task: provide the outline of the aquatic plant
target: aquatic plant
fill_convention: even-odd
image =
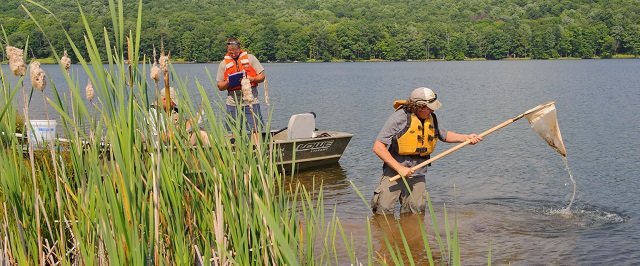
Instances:
[[[88,101],[92,102],[95,96],[95,92],[90,80],[89,80],[85,88],[85,95]]]
[[[155,48],[154,50],[153,59],[154,61],[150,71],[150,76],[154,81],[157,84],[159,82],[160,78],[160,74],[161,70],[159,66],[157,58],[156,59]]]
[[[70,71],[69,70],[71,66],[71,60],[68,56],[67,50],[64,50],[64,52],[63,56],[60,60],[60,62],[63,66],[66,71]]]
[[[41,91],[45,90],[46,84],[46,74],[44,71],[40,66],[40,62],[36,61],[33,61],[29,66],[30,72],[30,76],[32,87]]]
[[[12,72],[15,76],[24,76],[26,73],[26,66],[24,62],[24,59],[23,50],[12,46],[6,46],[6,53],[9,60],[9,65]]]

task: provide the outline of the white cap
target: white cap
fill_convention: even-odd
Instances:
[[[413,90],[410,95],[410,101],[420,104],[426,105],[430,109],[434,111],[440,108],[442,104],[437,99],[437,95],[430,89],[425,87],[421,87]]]
[[[176,91],[173,87],[169,87],[170,98],[173,103],[177,104],[178,102]],[[160,94],[162,98],[163,96],[164,98],[166,89],[164,88],[160,88]]]

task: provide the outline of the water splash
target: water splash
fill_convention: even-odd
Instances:
[[[573,185],[573,189],[570,202],[567,207],[561,210],[562,213],[560,214],[571,214],[571,207],[575,199],[576,189],[576,183],[573,177],[568,164],[568,160],[566,156],[562,156],[563,161],[565,164],[566,169],[569,175],[571,181]]]
[[[542,213],[552,216],[559,216],[566,219],[570,219],[572,225],[576,225],[582,228],[585,228],[599,226],[613,224],[618,224],[627,222],[629,218],[623,214],[610,210],[605,210],[592,206],[581,206],[583,207],[578,207],[574,210],[570,211],[566,208],[560,209],[545,209]]]
[[[573,216],[573,212],[570,210],[571,202],[567,207],[559,209],[549,209],[546,213],[549,215],[559,215],[564,217],[569,218],[572,216]]]

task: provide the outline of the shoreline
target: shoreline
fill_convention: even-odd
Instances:
[[[599,57],[589,58],[565,57],[544,59],[520,58],[505,58],[496,60],[492,60],[483,58],[466,58],[462,60],[431,59],[411,59],[394,61],[394,60],[375,59],[363,60],[341,60],[337,59],[329,61],[312,60],[308,61],[265,61],[265,63],[293,63],[291,64],[300,63],[342,63],[365,62],[437,62],[458,61],[462,62],[469,61],[516,61],[539,60],[547,60],[551,61],[558,60],[599,60],[622,59],[640,59],[640,56],[636,56],[628,54],[621,54],[607,58],[603,58]],[[221,61],[201,62],[197,62],[185,61],[180,59],[176,59],[171,64],[216,64]],[[37,60],[42,64],[47,65],[57,64],[54,58],[42,58]],[[8,65],[8,60],[2,60],[0,63]],[[138,63],[142,64],[143,62]]]

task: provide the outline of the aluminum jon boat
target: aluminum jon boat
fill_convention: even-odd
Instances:
[[[338,131],[318,130],[315,127],[315,113],[304,113],[292,115],[289,120],[288,126],[282,129],[270,132],[270,146],[276,157],[276,163],[279,169],[286,171],[300,170],[333,164],[337,164],[351,139],[353,134]],[[27,147],[28,139],[22,134],[16,133],[16,137],[20,139],[23,146],[23,151],[27,151]],[[110,151],[110,144],[101,143],[100,149],[107,155]],[[61,143],[70,143],[70,140],[61,138],[55,138],[58,149]],[[83,145],[92,145],[89,143],[83,141]],[[39,147],[46,148],[46,145]]]
[[[280,130],[271,132],[272,147],[276,149],[275,153],[280,154],[276,164],[286,171],[290,171],[295,168],[299,170],[337,163],[341,157],[353,135],[345,132],[316,130],[315,125],[315,113],[292,114],[287,127]]]

